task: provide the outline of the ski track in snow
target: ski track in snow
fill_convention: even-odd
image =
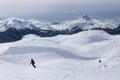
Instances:
[[[87,31],[76,34],[67,36],[63,35],[55,36],[57,37],[45,38],[40,38],[33,35],[30,35],[25,37],[21,40],[16,42],[0,44],[0,49],[1,47],[0,54],[1,54],[0,59],[0,80],[119,80],[120,68],[120,55],[119,46],[120,44],[119,39],[120,41],[119,35],[117,36],[112,36],[102,31],[91,31],[89,35],[89,36],[85,34],[89,33]],[[33,65],[29,65],[31,57],[35,60],[37,68],[36,69],[31,66]],[[101,66],[101,73],[100,70],[100,63],[98,62],[101,58],[102,61]],[[92,40],[93,38],[94,36],[94,40]]]

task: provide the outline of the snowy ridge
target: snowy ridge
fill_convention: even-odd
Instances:
[[[63,29],[67,29],[72,30],[70,29],[76,26],[80,27],[81,29],[86,30],[97,28],[101,28],[105,29],[106,28],[113,29],[118,27],[120,23],[119,17],[118,19],[105,19],[101,20],[97,19],[90,19],[90,21],[86,21],[84,18],[80,18],[80,19],[70,21],[66,21],[60,24],[61,31]]]
[[[0,21],[0,32],[2,32],[10,28],[14,28],[18,30],[21,29],[30,28],[28,29],[33,29],[33,25],[34,26],[40,29],[47,30],[47,29],[50,30],[48,29],[60,30],[64,30],[68,29],[70,30],[75,27],[77,26],[84,30],[87,30],[95,28],[101,28],[105,29],[106,28],[113,29],[118,27],[120,23],[120,19],[119,18],[111,19],[102,19],[104,20],[96,19],[90,19],[89,21],[83,18],[81,18],[74,20],[65,21],[61,23],[57,24],[53,24],[48,22],[44,22],[35,20],[25,20],[17,18],[9,17],[11,18],[8,18],[2,21]]]
[[[25,20],[17,18],[9,17],[11,18],[8,18],[2,21],[0,21],[0,31],[3,32],[10,28],[14,28],[18,30],[20,29],[24,29],[28,28],[29,29],[33,29],[33,26],[38,27],[42,29],[44,29],[49,26],[50,26],[50,23],[47,23],[46,21],[46,23],[35,20],[34,21],[32,20]]]

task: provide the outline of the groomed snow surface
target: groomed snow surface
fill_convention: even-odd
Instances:
[[[53,37],[49,37],[43,38],[33,35],[28,35],[24,36],[22,40],[16,42],[8,43],[1,43],[0,46],[0,80],[119,80],[120,78],[120,37],[119,35],[115,36],[110,35],[103,31],[97,31],[94,30],[90,31],[86,31],[71,35],[60,35]],[[31,57],[35,60],[37,68],[33,68],[32,65],[29,65]],[[100,60],[103,62],[99,63],[99,61]]]

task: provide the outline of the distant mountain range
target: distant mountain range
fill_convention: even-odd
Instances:
[[[119,18],[111,19],[101,19],[103,20],[93,19],[89,18],[86,14],[84,17],[74,20],[70,20],[62,22],[58,24],[55,24],[43,21],[31,20],[25,20],[17,18],[8,18],[4,20],[0,21],[0,43],[6,42],[10,42],[19,40],[24,36],[28,34],[33,34],[43,37],[49,37],[59,35],[59,34],[64,35],[69,35],[77,33],[82,31],[95,30],[103,30],[110,34],[114,35],[119,34],[120,34],[120,20]]]

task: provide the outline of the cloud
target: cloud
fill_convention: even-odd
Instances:
[[[51,0],[51,2],[48,2],[48,0],[8,0],[10,1],[6,0],[0,0],[0,13],[1,11],[0,15],[12,15],[10,16],[15,15],[24,15],[39,14],[44,14],[51,11],[53,4],[54,6],[54,1],[56,0]]]
[[[67,11],[69,10],[63,12],[67,14],[70,13],[76,13],[78,11],[74,10]]]
[[[119,13],[120,12],[119,3],[120,5],[120,0],[0,0],[0,16],[23,16],[42,15],[40,16],[52,15],[53,17],[57,15],[57,16],[60,15],[65,17],[66,13],[67,14],[71,15],[70,14],[74,15],[79,16],[81,12],[84,13],[89,13],[87,14],[91,13],[102,12],[100,13],[109,12],[112,14],[112,12],[117,13]]]

